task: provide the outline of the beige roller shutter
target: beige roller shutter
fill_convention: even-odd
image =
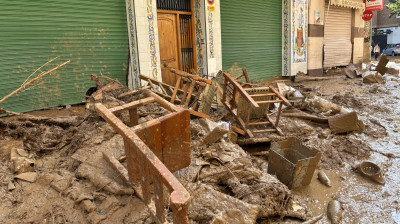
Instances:
[[[326,4],[325,13],[325,17],[324,40],[324,67],[344,66],[348,65],[351,61],[352,53],[351,32],[352,10],[353,9],[329,5],[329,10],[328,9],[328,4]]]

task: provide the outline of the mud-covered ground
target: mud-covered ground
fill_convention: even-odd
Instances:
[[[361,79],[347,79],[344,75],[321,81],[311,81],[299,83],[305,87],[313,87],[315,94],[350,110],[354,110],[365,125],[363,133],[332,134],[328,125],[291,117],[281,117],[280,126],[286,136],[297,136],[305,145],[321,150],[322,157],[317,169],[325,171],[332,183],[332,187],[326,187],[317,180],[316,171],[310,185],[291,191],[273,176],[267,174],[269,143],[259,144],[255,147],[241,147],[225,139],[216,143],[204,144],[203,140],[210,131],[201,119],[193,119],[191,123],[192,149],[192,166],[174,173],[191,194],[192,200],[188,210],[191,223],[299,223],[303,220],[324,213],[321,223],[329,223],[326,215],[327,205],[333,198],[341,202],[343,216],[342,223],[400,223],[400,173],[400,82],[400,77],[385,75],[386,84],[363,84]],[[122,139],[99,117],[82,106],[76,106],[69,109],[56,109],[29,113],[29,115],[45,117],[63,117],[57,120],[38,120],[31,117],[19,116],[0,118],[0,138],[2,144],[16,140],[22,141],[28,158],[34,161],[34,168],[37,178],[33,183],[15,179],[9,150],[0,150],[0,223],[152,223],[148,210],[102,157],[102,152],[111,153],[125,165]],[[361,176],[355,171],[355,167],[364,160],[372,161],[381,166],[386,184],[383,186]],[[139,109],[140,123],[168,113],[154,104]],[[136,96],[125,100],[105,99],[107,105],[114,106],[142,97]],[[232,120],[222,109],[213,115],[216,119]]]

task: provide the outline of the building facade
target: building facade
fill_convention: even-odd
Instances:
[[[387,44],[400,44],[400,15],[394,15],[390,17],[391,10],[385,7],[380,11],[375,11],[372,21],[372,26],[375,42],[379,43],[382,50],[386,47]],[[388,0],[384,0],[384,6],[390,3]]]
[[[309,54],[308,67],[308,74],[314,76],[322,75],[324,68],[340,66],[347,66],[350,62],[355,64],[363,62],[364,37],[365,25],[362,16],[365,5],[362,0],[350,0],[346,1],[338,0],[309,0],[309,35],[308,50]]]

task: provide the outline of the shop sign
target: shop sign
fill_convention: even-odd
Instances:
[[[352,0],[331,0],[331,5],[334,5],[338,6],[351,8],[358,9],[364,9],[364,3]]]
[[[207,0],[208,4],[209,5],[213,6],[215,2],[215,0]]]
[[[375,1],[370,0],[366,0],[366,10],[374,11],[378,11],[383,10],[383,0],[373,0]]]
[[[362,16],[362,18],[364,21],[368,21],[371,20],[373,16],[373,12],[369,10],[368,10],[364,11],[364,12]]]

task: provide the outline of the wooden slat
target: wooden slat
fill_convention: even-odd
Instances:
[[[276,103],[280,103],[284,101],[280,100],[271,100],[269,101],[256,101],[258,105],[259,104],[267,104]]]
[[[275,132],[279,132],[275,129],[265,129],[261,130],[253,130],[252,132],[256,134],[261,133]]]
[[[266,122],[259,122],[249,123],[248,126],[257,126],[270,124],[272,123],[268,121]]]
[[[203,82],[207,84],[212,84],[212,80],[208,79],[201,78],[201,77],[197,75],[193,75],[183,71],[175,69],[171,69],[171,73],[172,72],[180,76],[188,77],[188,78]]]
[[[271,91],[277,95],[275,96],[279,98],[279,99],[283,101],[283,102],[286,106],[290,106],[291,105],[289,101],[283,96],[274,88],[271,86],[269,86],[270,90]]]
[[[276,96],[276,94],[274,93],[270,93],[266,94],[259,94],[249,95],[254,98],[255,97],[263,97],[272,96]]]

